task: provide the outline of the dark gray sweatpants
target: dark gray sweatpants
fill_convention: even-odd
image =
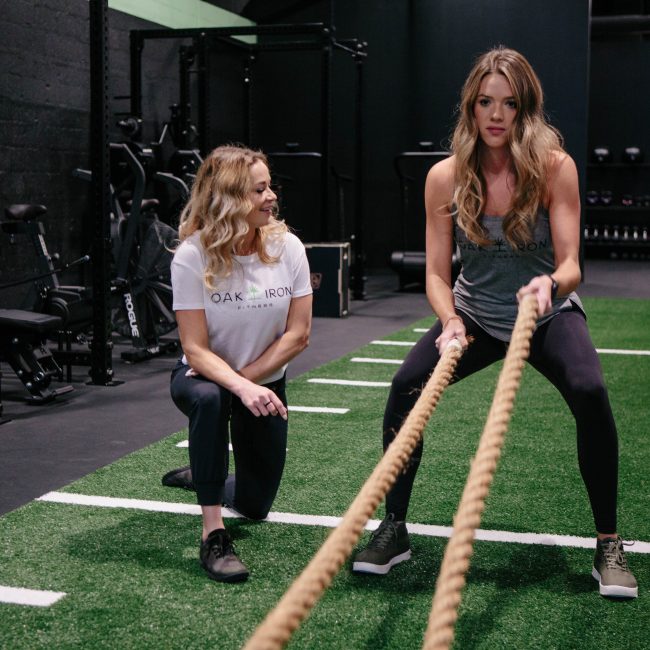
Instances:
[[[266,518],[277,493],[285,464],[288,422],[279,416],[254,416],[234,394],[219,385],[200,376],[186,377],[188,366],[179,362],[172,371],[170,389],[173,402],[189,419],[189,450],[191,471],[199,505],[230,505],[243,515],[252,519]],[[268,385],[286,406],[285,377]],[[235,475],[228,475],[229,453],[228,446],[229,438],[232,444],[235,463]]]

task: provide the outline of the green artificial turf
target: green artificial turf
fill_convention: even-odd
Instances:
[[[239,648],[308,562],[330,532],[324,527],[227,520],[238,550],[253,574],[246,584],[226,585],[207,580],[197,561],[200,520],[199,516],[35,502],[0,518],[0,585],[67,592],[67,596],[49,609],[0,604],[0,648],[30,649],[39,648]],[[592,550],[477,541],[456,626],[456,648],[557,648],[650,647],[650,555],[630,552],[628,558],[641,586],[638,600],[617,602],[601,598],[590,574]],[[289,404],[349,407],[345,416],[291,412],[286,471],[273,511],[342,516],[381,456],[381,422],[388,388],[364,388],[308,383],[311,376],[389,381],[398,367],[349,362],[350,357],[404,358],[407,347],[369,345],[289,382]],[[594,526],[577,466],[574,421],[557,391],[530,367],[525,369],[503,451],[480,527],[487,529],[592,536]],[[414,558],[384,577],[352,575],[347,564],[290,642],[289,648],[420,648],[446,539],[411,535]],[[410,522],[450,525],[486,418],[501,367],[499,363],[447,389],[425,431],[425,449],[408,516]],[[650,541],[650,447],[648,436],[650,381],[650,356],[600,356],[620,434],[620,529],[625,538]],[[166,470],[187,463],[187,449],[175,446],[188,435],[183,430],[61,489],[68,492],[195,504],[193,493],[161,487],[160,478]],[[650,349],[649,301],[585,299],[594,344],[602,348]],[[412,329],[432,324],[430,317],[385,338],[412,341],[421,336]]]

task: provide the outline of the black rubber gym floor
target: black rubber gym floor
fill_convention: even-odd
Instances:
[[[3,416],[12,420],[0,426],[0,516],[49,491],[54,490],[127,454],[183,428],[186,423],[169,398],[168,377],[177,355],[157,358],[138,364],[125,364],[118,356],[125,347],[117,344],[114,359],[115,378],[125,383],[110,388],[85,384],[87,368],[73,368],[74,391],[47,405],[31,406],[24,402],[25,390],[7,365],[3,364],[2,386]],[[368,277],[366,301],[351,301],[349,318],[314,318],[310,347],[289,366],[289,378],[346,354],[373,339],[382,337],[431,313],[423,292],[396,292],[397,280],[393,273],[377,273]],[[650,261],[586,260],[585,281],[578,292],[584,296],[650,299]]]

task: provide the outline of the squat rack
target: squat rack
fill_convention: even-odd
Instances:
[[[323,242],[331,241],[329,222],[330,202],[329,189],[331,162],[331,133],[332,59],[334,50],[342,51],[352,56],[355,63],[355,108],[354,112],[355,134],[353,151],[355,187],[354,216],[351,237],[352,243],[351,288],[355,299],[365,299],[365,256],[363,250],[363,187],[362,94],[363,64],[367,55],[365,42],[356,39],[336,40],[333,29],[321,23],[307,23],[233,27],[173,29],[134,30],[130,31],[130,112],[134,117],[142,118],[142,57],[145,41],[149,39],[193,39],[192,54],[197,55],[199,148],[204,153],[214,144],[207,142],[207,129],[209,109],[207,91],[207,57],[211,40],[216,39],[243,52],[248,57],[243,76],[247,143],[251,145],[253,123],[251,66],[258,51],[321,51],[321,65],[320,182],[322,199],[320,209],[320,234]],[[188,74],[188,49],[183,49],[180,61],[180,124],[189,126],[191,122]],[[274,41],[250,44],[234,38],[239,36],[289,36],[292,40]]]

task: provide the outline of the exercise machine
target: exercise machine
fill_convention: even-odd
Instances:
[[[0,309],[0,360],[8,363],[29,393],[28,402],[34,404],[45,404],[59,396],[74,390],[70,385],[52,389],[50,384],[53,377],[62,378],[62,370],[47,346],[47,337],[61,328],[61,317],[18,309]],[[2,413],[1,388],[0,385],[0,416]]]
[[[172,296],[170,264],[177,238],[176,230],[158,219],[156,212],[159,203],[157,199],[144,199],[146,180],[145,170],[131,143],[110,143],[112,175],[120,192],[111,187],[111,213],[110,217],[111,259],[110,300],[113,329],[122,335],[131,339],[133,349],[123,352],[121,356],[125,361],[136,362],[175,351],[179,345],[176,340],[165,341],[161,337],[177,327],[172,309]],[[74,175],[89,182],[93,175],[88,170],[76,169]],[[158,179],[169,182],[169,175]],[[187,193],[184,182],[180,188]],[[123,196],[124,190],[128,185],[129,191]]]
[[[422,196],[427,172],[436,163],[451,155],[445,151],[433,151],[431,142],[420,142],[420,151],[407,151],[399,153],[394,160],[395,169],[399,179],[401,202],[401,248],[391,253],[389,265],[397,274],[399,290],[416,289],[424,289],[426,266],[426,253],[424,249],[425,215],[424,203],[421,199],[413,209],[411,199],[411,191],[413,187],[417,188],[420,196]],[[452,254],[452,284],[460,271],[460,265],[455,254]],[[414,243],[413,226],[417,222],[417,242]]]

